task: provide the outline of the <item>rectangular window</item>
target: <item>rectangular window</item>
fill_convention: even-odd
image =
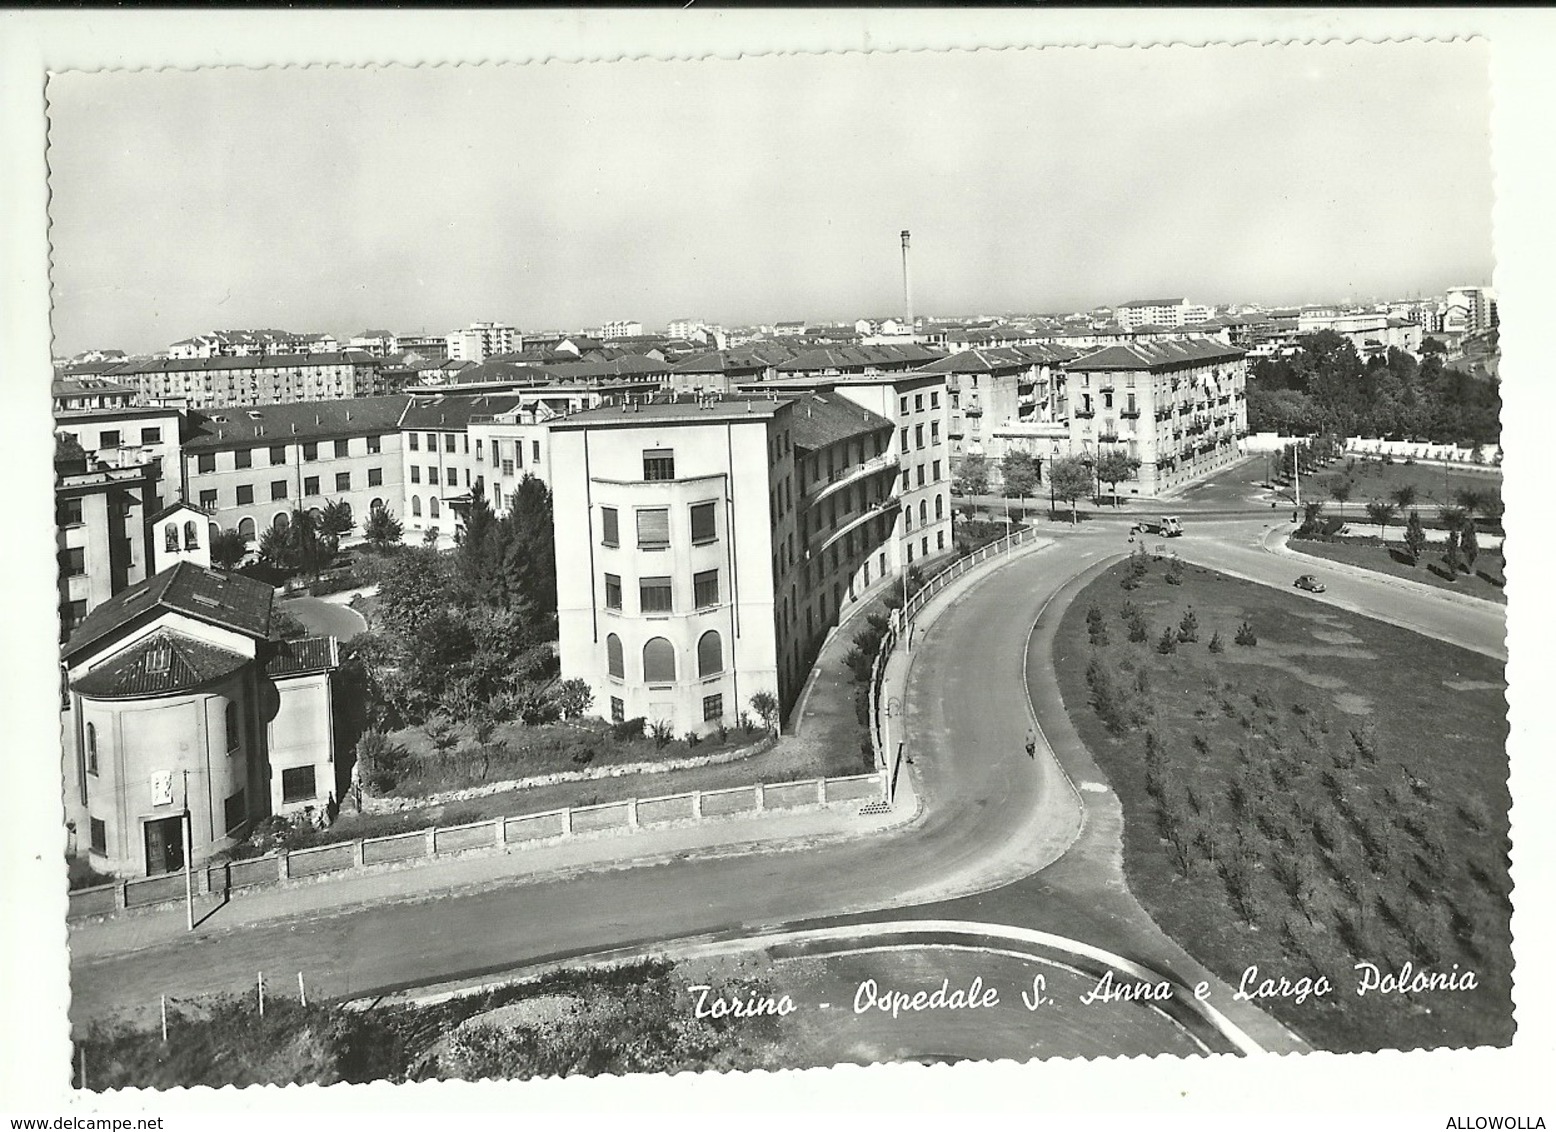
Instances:
[[[85,575],[85,548],[69,548],[62,552],[60,559],[62,568],[65,576],[70,577]]]
[[[162,442],[161,427],[144,427],[141,431],[141,444],[146,445],[159,444]]]
[[[480,461],[483,457],[483,441],[481,438],[477,438],[475,444],[475,456],[477,461]]]
[[[923,430],[923,424],[915,425],[914,432],[914,439],[915,447],[920,449],[924,447]]]
[[[67,526],[78,525],[84,522],[82,500],[78,498],[61,500],[56,510],[56,522],[58,526]]]
[[[456,435],[453,433],[444,434],[444,451],[448,453],[453,453],[457,451],[456,444]]]
[[[694,607],[700,609],[718,605],[720,600],[718,569],[694,573]]]
[[[918,464],[916,472],[917,487],[921,487],[925,486],[926,478],[924,464]]]
[[[910,441],[909,435],[905,427],[900,435],[901,441],[900,449],[903,454],[909,451]]]
[[[351,490],[351,478],[349,472],[341,472],[336,474],[335,479],[335,489],[338,493]]]
[[[310,765],[283,769],[282,774],[282,783],[283,803],[312,800],[316,797],[315,774],[315,766]]]
[[[419,465],[411,465],[409,470],[410,472],[410,482],[413,484],[421,484],[421,469]]]
[[[449,467],[447,470],[447,482],[448,486],[454,487],[458,486],[458,471],[457,467]]]
[[[202,453],[197,456],[197,471],[202,474],[209,473],[214,473],[216,466],[215,453]]]
[[[234,465],[235,469],[246,469],[252,467],[252,449],[239,449],[234,451]]]
[[[252,485],[244,484],[236,487],[236,501],[238,505],[248,505],[254,503],[254,489]]]
[[[938,391],[930,393],[930,405],[931,409],[939,409],[939,395]]]
[[[505,476],[512,476],[515,471],[513,460],[504,460],[502,463],[502,474]]]
[[[622,610],[622,592],[621,579],[619,575],[607,573],[604,578],[605,600],[606,609]]]
[[[435,466],[429,466],[427,469],[427,482],[431,485],[438,485],[440,481],[439,478],[439,469]]]
[[[675,470],[673,450],[656,450],[643,451],[643,476],[645,481],[668,481],[675,479]]]
[[[924,399],[922,394],[916,394],[914,406],[915,411],[923,411]]]
[[[624,702],[620,697],[610,697],[610,718],[613,723],[623,723],[625,718]]]
[[[368,454],[379,454],[381,451],[381,445],[382,437],[378,435],[374,435],[366,437],[366,450]]]
[[[940,443],[939,426],[939,422],[931,422],[931,445]]]
[[[619,546],[619,533],[618,510],[613,507],[601,507],[602,523],[602,544],[609,547]]]
[[[338,439],[333,442],[333,453],[336,458],[346,458],[349,454],[349,439]]]
[[[409,447],[409,451],[420,451],[420,445],[419,434],[414,432],[408,433]]]
[[[204,490],[199,493],[199,506],[204,509],[211,510],[215,509],[218,505],[216,490]]]
[[[522,438],[514,440],[514,461],[517,467],[522,468],[524,465],[524,460],[523,453],[524,451]]]
[[[906,415],[909,411],[909,398],[904,394],[900,399],[900,415]]]
[[[230,835],[240,827],[246,819],[246,799],[244,790],[240,789],[236,793],[225,800],[224,809],[225,832]]]
[[[116,449],[120,446],[121,440],[121,434],[119,430],[103,430],[99,436],[99,449]]]
[[[425,433],[426,439],[426,448],[429,453],[437,451],[437,435],[431,432]]]
[[[693,504],[690,509],[691,527],[691,537],[694,544],[699,544],[717,541],[716,522],[716,502]]]
[[[369,468],[367,474],[368,487],[382,486],[382,468]]]
[[[541,445],[539,440],[532,440],[532,463],[538,463],[541,458]]]
[[[280,466],[286,463],[286,445],[276,445],[269,448],[269,462],[271,466]]]
[[[721,693],[703,697],[703,710],[705,723],[723,719],[723,698]]]
[[[286,500],[288,496],[287,483],[285,480],[271,481],[271,501]]]
[[[316,442],[305,442],[302,447],[303,461],[316,461],[318,458],[318,446]]]
[[[636,513],[638,544],[639,549],[662,549],[670,546],[669,529],[669,512],[667,508],[654,508],[650,509],[639,509]]]
[[[315,476],[305,478],[304,483],[304,496],[315,496],[319,495],[319,477]]]
[[[652,613],[669,613],[673,611],[671,578],[667,577],[645,577],[640,580],[640,612],[647,614]]]
[[[105,823],[100,819],[90,818],[89,822],[91,851],[100,854],[106,854],[106,830]]]

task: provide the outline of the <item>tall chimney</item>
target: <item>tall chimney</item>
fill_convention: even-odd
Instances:
[[[910,234],[909,230],[901,230],[903,286],[906,324],[909,335],[914,333],[914,323],[909,262]]]

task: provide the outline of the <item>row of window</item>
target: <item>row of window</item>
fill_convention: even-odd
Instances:
[[[926,465],[922,464],[916,465],[916,486],[922,488],[928,483],[939,483],[942,479],[942,460],[933,460],[931,472],[926,477]],[[902,469],[901,491],[905,492],[911,489],[914,485],[910,480],[910,474],[915,469],[906,468]]]
[[[724,715],[722,692],[702,697],[703,722],[715,722],[723,719]],[[610,701],[610,718],[613,723],[622,723],[625,719],[625,709],[624,700],[620,697],[611,696]]]
[[[429,485],[440,486],[440,469],[436,466],[428,465],[426,469],[426,481]],[[446,486],[459,487],[459,468],[452,466],[445,468],[446,474]],[[409,470],[410,483],[419,484],[423,482],[421,465],[410,465]],[[473,482],[467,482],[466,486],[473,486]]]
[[[233,449],[233,470],[240,470],[253,467],[255,448]],[[268,452],[268,466],[286,466],[288,444],[278,444],[260,450]],[[198,453],[195,458],[198,473],[214,473],[217,469],[217,453]],[[300,445],[303,462],[314,462],[320,458],[320,442],[306,442]],[[333,440],[331,448],[334,458],[346,458],[350,456],[350,438]],[[378,435],[365,437],[365,455],[380,454],[382,437]],[[144,439],[142,443],[153,443]]]
[[[124,443],[122,430],[100,430],[97,450],[110,450],[120,448]],[[152,445],[162,443],[162,427],[143,427],[140,431],[139,445]],[[83,444],[84,449],[91,446]]]
[[[643,614],[669,614],[674,612],[673,581],[670,576],[653,576],[639,578],[639,612]],[[715,569],[693,573],[693,608],[698,610],[715,607],[720,603],[719,571]],[[604,601],[606,609],[623,612],[623,590],[621,576],[613,573],[604,573]]]
[[[918,424],[913,426],[912,435],[912,447],[922,450],[925,446],[925,432],[923,424]],[[940,444],[940,422],[932,421],[929,428],[929,445],[936,445]],[[906,453],[910,450],[910,434],[905,428],[900,433],[901,441],[900,448],[901,452]]]
[[[250,505],[256,501],[255,490],[257,485],[249,484],[236,485],[234,493],[236,506]],[[269,501],[283,501],[289,498],[289,480],[271,480],[269,487]],[[222,506],[218,489],[203,489],[199,493],[198,501],[201,508],[212,509]],[[303,479],[302,492],[305,497],[321,496],[321,476],[310,476]],[[353,490],[352,472],[339,472],[334,475],[334,492],[348,492]],[[369,468],[367,472],[367,487],[381,486],[383,482],[382,468]]]
[[[440,518],[441,507],[439,498],[434,495],[428,497],[428,517],[435,519]],[[410,512],[412,518],[420,518],[423,514],[421,497],[415,495],[409,496]]]
[[[642,650],[641,681],[647,684],[674,684],[677,678],[677,654],[675,646],[666,638],[656,637],[646,642]],[[724,670],[721,635],[714,629],[701,634],[695,649],[697,679],[719,676]],[[606,636],[607,666],[609,676],[622,681],[627,680],[624,650],[620,637],[613,633]]]
[[[923,393],[913,395],[913,412],[923,412],[925,397]],[[934,410],[939,408],[939,391],[931,391],[929,395],[929,407]],[[909,411],[909,395],[901,395],[900,400],[900,415],[906,415]]]
[[[648,507],[635,509],[637,548],[642,549],[667,549],[670,545],[670,509],[666,507]],[[717,541],[717,501],[705,501],[690,505],[689,512],[692,545],[703,545]],[[618,507],[601,506],[601,539],[603,547],[620,547],[620,525]]]

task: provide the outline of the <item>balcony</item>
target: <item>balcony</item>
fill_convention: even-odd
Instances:
[[[1140,409],[1135,408],[1125,409],[1120,412],[1120,417],[1124,419],[1138,419],[1141,415]]]
[[[838,526],[835,530],[820,532],[812,536],[807,548],[807,557],[818,557],[845,537],[850,532],[858,529],[882,514],[895,514],[900,499],[895,493],[868,506],[859,513]]]
[[[1102,433],[1097,436],[1098,443],[1117,443],[1121,437],[1116,433]]]
[[[1091,419],[1095,417],[1095,410],[1076,409],[1073,414],[1076,419]]]
[[[810,486],[802,497],[803,505],[812,506],[841,489],[865,479],[874,474],[888,470],[894,473],[899,465],[899,456],[895,451],[889,450],[864,462],[835,471],[825,483],[818,481]]]
[[[982,409],[977,403],[971,402],[963,407],[962,412],[969,417],[980,417],[982,414]]]

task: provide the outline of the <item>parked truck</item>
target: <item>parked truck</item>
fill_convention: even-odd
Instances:
[[[1134,528],[1134,532],[1153,534],[1164,538],[1179,537],[1183,534],[1183,530],[1180,518],[1176,516],[1163,516],[1158,518],[1142,519]]]

